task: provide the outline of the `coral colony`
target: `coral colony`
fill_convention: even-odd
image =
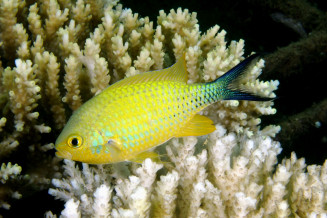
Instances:
[[[179,8],[168,13],[160,10],[156,25],[147,17],[141,18],[129,9],[124,9],[118,1],[64,0],[48,0],[35,3],[15,0],[1,0],[0,5],[0,47],[1,51],[0,72],[1,111],[0,116],[0,157],[8,159],[27,146],[28,155],[38,160],[20,164],[2,163],[0,174],[1,183],[5,185],[1,190],[0,206],[9,210],[12,198],[21,199],[25,193],[17,191],[17,181],[33,184],[40,189],[49,189],[49,194],[65,202],[65,208],[61,213],[62,217],[179,217],[326,217],[327,164],[306,166],[305,162],[293,153],[290,158],[278,163],[277,156],[281,151],[280,143],[272,139],[280,130],[280,126],[259,127],[261,115],[276,114],[272,101],[262,102],[238,101],[220,101],[200,112],[214,121],[217,130],[207,136],[176,138],[157,148],[164,159],[160,164],[147,159],[141,164],[123,162],[110,165],[89,165],[84,163],[78,166],[74,161],[64,160],[63,164],[55,157],[47,153],[72,112],[107,86],[127,77],[148,71],[162,69],[171,65],[185,53],[189,83],[213,81],[244,59],[244,40],[225,42],[226,32],[217,25],[204,32],[200,32],[196,14]],[[265,65],[262,58],[250,68],[242,82],[242,88],[266,97],[275,97],[278,81],[261,81],[257,79]],[[45,212],[47,217],[57,217],[51,211]],[[30,175],[20,175],[26,167]]]

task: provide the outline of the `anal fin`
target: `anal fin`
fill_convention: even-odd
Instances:
[[[159,163],[161,163],[161,161],[159,157],[159,156],[160,155],[155,152],[146,151],[141,153],[140,153],[135,156],[134,158],[130,159],[131,162],[142,163],[145,159],[149,158],[153,161]]]
[[[213,126],[213,121],[207,117],[197,114],[184,126],[186,127],[182,128],[180,132],[175,135],[175,137],[195,136],[199,136],[206,135],[213,132],[216,129],[214,125]]]

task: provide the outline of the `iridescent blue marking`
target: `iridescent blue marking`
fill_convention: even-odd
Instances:
[[[124,127],[122,130],[124,134],[127,134],[127,131]]]
[[[128,148],[128,145],[125,141],[123,144],[125,148]]]
[[[129,140],[132,141],[135,139],[131,136],[133,135],[128,135]]]
[[[98,141],[100,145],[104,144],[104,142],[102,136],[98,136]]]
[[[92,144],[95,148],[96,147],[98,143],[96,142],[98,141],[94,139],[92,142]]]
[[[105,136],[110,137],[114,136],[113,135],[112,133],[107,130],[106,129]]]
[[[130,142],[130,146],[133,147],[134,147],[134,143]]]
[[[145,135],[148,136],[149,134],[149,132],[147,131],[145,131]]]
[[[137,139],[138,141],[139,137],[136,133],[134,137],[136,141]]]
[[[144,135],[145,134],[141,133],[139,134],[142,139],[144,136]]]
[[[99,154],[100,154],[100,153],[102,149],[102,145],[98,145],[100,146],[97,146],[96,153]]]
[[[139,124],[139,129],[142,130],[143,128],[142,124]]]
[[[138,140],[137,142],[136,140],[135,145],[138,146],[139,144]]]

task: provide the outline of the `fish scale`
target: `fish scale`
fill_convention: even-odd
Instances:
[[[171,138],[178,129],[185,125],[194,114],[202,109],[202,108],[186,104],[192,99],[195,102],[198,98],[199,92],[195,92],[191,93],[188,85],[177,82],[153,82],[146,85],[140,84],[132,85],[127,89],[118,89],[115,94],[119,95],[120,92],[128,92],[130,94],[118,99],[112,103],[116,105],[115,110],[109,106],[107,112],[104,108],[104,114],[118,114],[117,118],[111,120],[111,124],[107,124],[108,129],[114,129],[113,134],[119,138],[122,145],[121,154],[124,159],[129,159],[134,155],[133,152],[138,152],[146,150],[153,146],[153,144],[161,144]],[[99,127],[93,127],[102,131],[107,127],[99,125]],[[147,98],[148,93],[152,93],[153,98]],[[136,93],[130,92],[132,90],[141,90]],[[174,93],[170,92],[171,89],[177,90]],[[103,141],[109,140],[109,138],[104,138]],[[123,124],[122,120],[125,120],[126,125]],[[98,139],[97,144],[102,144]],[[100,122],[96,119],[95,124]],[[184,114],[189,114],[184,118]],[[147,130],[147,136],[144,135]]]
[[[194,114],[203,108],[197,107],[192,107],[186,103],[191,100],[200,99],[198,95],[203,93],[195,92],[191,93],[189,85],[177,82],[164,81],[166,82],[153,82],[147,85],[141,84],[132,85],[127,89],[119,89],[115,92],[118,96],[122,92],[127,92],[132,94],[126,95],[114,103],[117,105],[118,112],[108,110],[107,114],[114,113],[120,113],[120,117],[126,117],[126,123],[130,126],[134,126],[137,130],[124,132],[123,130],[128,127],[122,124],[114,126],[110,128],[118,128],[113,132],[121,139],[121,143],[124,145],[122,149],[122,155],[127,159],[132,158],[128,155],[133,155],[133,151],[141,151],[149,149],[154,144],[161,144],[171,138],[175,131],[186,123]],[[152,93],[153,98],[146,98],[148,93]],[[145,131],[148,131],[148,140],[145,140]],[[132,90],[140,90],[136,93],[129,92]],[[136,118],[134,122],[131,122],[131,117]],[[176,90],[174,94],[170,92],[171,89]],[[140,127],[140,123],[144,125],[144,128]],[[148,111],[148,116],[143,116],[147,113]],[[130,140],[130,135],[134,140]],[[135,144],[140,144],[136,148]],[[183,115],[188,113],[188,116]],[[196,85],[199,86],[205,86],[203,85]],[[164,119],[168,117],[170,119]],[[193,110],[190,114],[189,112]],[[164,111],[164,113],[159,112]]]
[[[122,80],[108,87],[102,92],[85,103],[72,115],[56,142],[57,156],[84,162],[96,164],[130,161],[141,162],[146,158],[158,159],[158,155],[148,150],[174,137],[193,136],[205,135],[215,130],[212,122],[209,118],[196,114],[207,106],[219,100],[227,99],[246,100],[271,100],[239,90],[236,83],[239,77],[254,57],[250,57],[215,81],[209,83],[187,84],[185,57],[183,56],[176,64],[167,69],[144,73]]]

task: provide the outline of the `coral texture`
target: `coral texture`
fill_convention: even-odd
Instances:
[[[87,217],[93,214],[99,213],[105,217],[248,217],[286,217],[290,216],[301,217],[326,217],[327,165],[327,160],[323,166],[312,165],[307,167],[303,159],[298,159],[293,152],[290,159],[285,159],[276,166],[277,156],[281,150],[280,144],[261,132],[257,133],[250,138],[244,134],[240,135],[229,133],[221,126],[217,124],[217,130],[208,136],[204,144],[203,138],[189,137],[171,140],[166,147],[170,162],[164,167],[169,171],[156,180],[156,174],[163,166],[155,163],[147,159],[126,178],[117,175],[118,170],[109,165],[99,166],[89,166],[83,163],[82,170],[78,168],[73,161],[65,160],[64,180],[53,179],[52,183],[57,189],[50,189],[49,194],[66,201],[65,208],[61,213],[64,217],[68,214],[77,214],[77,217]],[[107,177],[113,178],[110,182]]]
[[[226,32],[216,25],[204,32],[200,31],[196,13],[179,8],[168,13],[160,10],[156,25],[147,17],[142,18],[130,9],[125,9],[115,0],[96,1],[84,0],[71,1],[65,0],[28,1],[4,0],[0,2],[0,142],[0,157],[3,162],[0,174],[1,182],[5,183],[7,192],[0,195],[0,206],[9,210],[11,198],[24,198],[24,192],[12,191],[17,188],[33,186],[33,190],[43,190],[49,188],[51,178],[53,187],[48,190],[50,194],[66,202],[65,208],[60,215],[64,217],[168,217],[247,217],[295,216],[326,216],[327,164],[306,166],[303,159],[297,159],[295,154],[277,165],[277,156],[281,151],[280,144],[272,139],[280,130],[279,126],[270,125],[260,129],[260,116],[275,114],[274,102],[222,101],[212,105],[202,112],[215,122],[217,130],[208,137],[173,139],[162,150],[166,162],[162,165],[147,159],[142,165],[122,163],[113,165],[91,166],[83,163],[81,169],[74,161],[65,160],[62,173],[60,161],[47,151],[52,149],[55,138],[66,122],[70,114],[86,101],[109,85],[124,78],[148,71],[169,67],[185,52],[190,83],[213,81],[244,59],[244,40],[225,42]],[[275,97],[274,92],[279,84],[277,80],[264,82],[257,79],[264,66],[264,60],[259,60],[249,70],[241,82],[244,89],[269,97]],[[6,164],[13,157],[21,160],[21,166]],[[22,168],[29,174],[23,178],[17,176]],[[53,212],[47,212],[46,217],[54,217]],[[17,184],[10,180],[21,180]]]
[[[14,115],[14,128],[11,134],[12,140],[17,140],[28,132],[49,133],[51,129],[61,129],[66,122],[65,105],[75,111],[84,101],[103,90],[107,85],[125,77],[151,70],[161,69],[169,66],[185,52],[190,83],[212,81],[243,60],[243,52],[244,41],[232,41],[228,46],[225,40],[225,31],[220,31],[217,25],[201,35],[195,13],[189,13],[187,9],[171,10],[169,14],[160,11],[156,28],[148,18],[140,18],[129,9],[124,9],[115,2],[109,1],[102,6],[96,5],[86,1],[78,1],[74,4],[66,2],[48,1],[40,7],[37,2],[28,6],[24,1],[2,1],[1,8],[2,14],[1,25],[6,31],[1,31],[1,37],[3,41],[3,58],[9,64],[1,71],[2,92],[10,109],[2,112],[4,117]],[[260,103],[256,102],[234,102],[218,102],[213,110],[219,109],[219,119],[224,120],[224,126],[233,131],[241,132],[245,131],[250,132],[260,123],[259,116],[265,114],[273,114],[277,111],[272,108],[273,102]],[[262,82],[256,79],[260,74],[265,61],[260,60],[252,69],[244,79],[243,88],[265,96],[274,97],[273,91],[278,87],[278,81]],[[26,21],[28,30],[22,24],[17,22],[17,17],[23,15],[18,12],[27,7],[29,11]],[[40,106],[45,106],[44,116],[49,114],[52,119],[42,117]],[[95,17],[91,10],[96,8],[102,11]],[[59,82],[60,76],[63,80],[63,87]],[[253,116],[247,116],[249,110]],[[4,146],[8,151],[11,146]],[[11,36],[16,36],[15,42]],[[13,124],[7,121],[6,125]],[[32,33],[28,37],[27,32]],[[17,53],[12,54],[16,49]]]

